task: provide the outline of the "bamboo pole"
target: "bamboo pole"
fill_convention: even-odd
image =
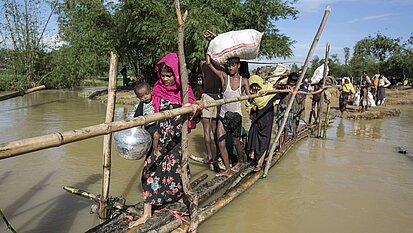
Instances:
[[[22,92],[18,91],[19,92],[12,92],[12,93],[0,96],[0,101],[6,100],[9,99],[31,93],[37,91],[41,90],[46,89],[46,87],[45,85],[41,85],[41,86],[34,87],[26,90],[27,91]]]
[[[10,231],[13,231],[11,232],[16,233],[16,231],[9,222],[4,214],[0,208],[0,214],[6,225],[7,229],[10,229]]]
[[[331,109],[330,102],[328,102],[327,105],[327,110],[325,114],[325,118],[324,125],[323,134],[322,138],[325,139],[326,139],[328,126],[329,122],[329,114]]]
[[[253,173],[252,175],[250,174],[242,180],[235,186],[228,189],[222,196],[215,200],[210,202],[199,210],[199,223],[203,222],[227,205],[233,200],[259,180],[260,176],[260,173]],[[180,232],[188,232],[188,226],[185,222],[175,220],[152,232],[161,233],[168,232],[172,231],[177,233]],[[272,160],[271,167],[275,165],[287,152],[295,143],[301,140],[306,137],[310,134],[311,128],[305,128],[304,130],[299,132],[297,138],[287,142],[287,150],[282,153],[273,153],[277,155],[274,160]],[[177,228],[178,223],[182,224]]]
[[[323,106],[325,97],[325,93],[324,91],[321,95],[320,100],[318,107],[318,112],[316,122],[318,123],[317,136],[317,137],[321,137],[321,132],[322,134],[321,127],[321,115],[323,111]],[[323,74],[323,88],[326,84],[327,74],[328,61],[329,57],[330,46],[327,42],[326,47],[325,58]]]
[[[331,6],[328,6],[325,11],[323,18],[316,34],[315,38],[314,38],[308,54],[305,61],[303,69],[303,72],[301,73],[299,78],[297,82],[289,102],[286,110],[284,114],[282,123],[278,130],[277,134],[270,151],[271,152],[275,151],[277,141],[278,141],[281,135],[284,128],[290,111],[296,96],[298,90],[300,86],[305,74],[307,70],[308,64],[311,58],[316,46],[318,42],[324,27],[331,10]],[[272,156],[270,152],[270,155],[267,160],[263,175],[264,179],[266,177],[271,164]]]
[[[220,198],[206,206],[200,211],[199,217],[199,221],[202,222],[214,214],[233,200],[250,187],[261,177],[261,173],[255,173],[243,180],[236,186],[228,190],[225,195],[221,196]],[[307,136],[309,129],[304,130],[306,131],[302,131],[299,136],[288,143],[288,149],[294,145],[294,144]],[[271,162],[270,167],[274,166],[282,157],[289,150],[283,152],[285,153],[280,154]]]
[[[186,106],[180,108],[164,111],[150,115],[141,116],[131,119],[99,124],[62,132],[57,132],[45,135],[23,139],[0,144],[0,160],[17,156],[23,154],[49,148],[54,147],[58,147],[67,144],[86,139],[130,128],[144,125],[164,119],[166,119],[185,114],[191,113],[193,110],[192,106]],[[259,94],[252,94],[238,97],[216,100],[204,102],[204,108],[208,108],[218,106],[229,103],[251,99],[262,96]],[[266,93],[271,94],[290,92],[287,90],[271,90]],[[321,90],[314,92],[297,92],[308,95],[313,95],[319,93]]]
[[[69,186],[64,186],[63,189],[68,192],[93,201],[99,201],[99,203],[101,199],[100,196],[90,193],[84,190]],[[125,208],[125,206],[118,203],[115,203],[112,207],[119,210],[124,210],[128,213],[141,214],[143,209],[136,208],[132,206],[127,206],[127,208]],[[191,188],[193,188],[208,178],[208,174],[204,174],[199,177],[191,182]],[[133,205],[136,206],[141,204],[143,207],[143,201]]]
[[[104,134],[103,145],[103,170],[102,189],[102,193],[100,201],[100,214],[101,222],[106,221],[107,204],[107,200],[109,196],[110,183],[111,167],[111,144],[112,134],[110,133],[105,135]],[[109,76],[108,92],[107,107],[105,123],[109,123],[113,122],[114,116],[115,105],[116,93],[116,82],[118,61],[118,57],[115,53],[111,53]]]
[[[275,62],[267,61],[254,61],[241,59],[241,61],[247,61],[248,63],[255,64],[273,65],[283,64],[296,63],[304,63],[301,61],[282,61],[278,62],[274,61]]]
[[[189,209],[190,216],[191,220],[190,228],[190,232],[197,230],[197,224],[198,196],[193,192],[190,186],[190,178],[188,172],[189,167],[188,154],[188,115],[184,115],[183,118],[182,128],[181,149],[182,162],[181,165],[181,174],[183,189],[186,196],[190,204]],[[179,0],[175,0],[175,6],[178,22],[178,52],[180,68],[180,73],[182,92],[182,101],[184,105],[188,103],[188,76],[186,63],[185,59],[184,40],[184,29],[187,15],[187,11],[185,12],[183,17],[182,17]]]

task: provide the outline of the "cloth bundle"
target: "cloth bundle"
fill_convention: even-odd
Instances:
[[[234,57],[238,57],[242,59],[256,59],[258,55],[261,40],[263,33],[260,32],[253,29],[243,29],[245,30],[232,31],[220,34],[210,41],[210,43],[207,52],[211,57],[215,61],[223,65],[229,58]]]

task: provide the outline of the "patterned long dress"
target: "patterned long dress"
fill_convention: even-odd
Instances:
[[[179,200],[183,194],[183,188],[180,174],[181,172],[181,140],[182,118],[179,116],[173,118],[160,121],[157,124],[158,131],[160,135],[160,156],[156,156],[153,152],[146,158],[142,174],[142,182],[143,194],[145,203],[158,207],[171,202],[175,202]],[[160,111],[181,107],[179,104],[169,102],[169,101],[162,100],[160,106]]]

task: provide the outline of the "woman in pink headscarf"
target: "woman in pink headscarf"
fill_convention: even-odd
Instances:
[[[157,122],[157,132],[154,134],[159,134],[155,138],[159,138],[158,148],[154,148],[154,152],[147,156],[142,173],[142,184],[144,204],[144,215],[139,219],[130,223],[129,227],[135,227],[145,222],[150,217],[154,208],[158,208],[168,203],[177,201],[183,196],[183,190],[180,172],[181,172],[181,139],[182,117],[179,116]],[[155,68],[158,75],[158,79],[154,86],[152,94],[152,103],[156,112],[182,107],[183,104],[181,95],[182,90],[179,72],[179,61],[176,53],[169,53],[158,62],[156,63]],[[188,84],[188,95],[189,103],[193,103],[195,99],[191,88]]]

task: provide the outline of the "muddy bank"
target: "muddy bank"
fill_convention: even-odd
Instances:
[[[134,105],[139,102],[134,92],[133,87],[117,87],[116,96],[116,104],[129,105]],[[107,90],[101,90],[97,91],[91,90],[86,90],[88,91],[83,91],[79,92],[79,96],[99,101],[106,103],[107,101]]]
[[[383,104],[379,106],[373,107],[369,107],[367,111],[363,112],[363,113],[359,111],[359,106],[348,105],[348,113],[346,113],[341,117],[348,119],[364,119],[368,120],[373,119],[381,119],[383,118],[399,116],[403,108],[403,105],[409,105],[413,104],[413,89],[406,87],[401,87],[399,88],[386,89],[386,98]],[[340,112],[338,111],[338,96],[335,101],[337,105],[333,105],[335,108],[335,115],[341,116]]]
[[[401,87],[400,88],[386,89],[386,99],[383,105],[375,107],[371,107],[365,112],[361,113],[358,106],[348,105],[348,112],[343,115],[340,114],[338,101],[339,93],[337,89],[332,89],[331,91],[332,95],[331,104],[332,109],[330,114],[348,119],[379,119],[398,116],[403,108],[403,105],[413,105],[413,88]],[[116,94],[116,104],[131,105],[135,105],[138,101],[132,88],[118,87]],[[103,102],[106,102],[107,98],[107,91],[103,90],[104,91],[83,91],[78,95]],[[306,109],[311,109],[311,98],[307,98],[306,105]]]
[[[379,119],[391,117],[395,117],[400,115],[401,111],[400,109],[395,107],[381,106],[368,108],[368,110],[364,112],[360,112],[358,106],[348,106],[348,113],[344,113],[343,117],[338,109],[334,109],[332,113],[336,115],[337,116],[342,117],[346,119],[364,119],[368,120],[375,119]]]

